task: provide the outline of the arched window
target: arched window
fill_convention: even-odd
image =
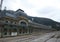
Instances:
[[[28,26],[28,22],[24,20],[20,20],[19,23],[19,25],[24,26]]]
[[[7,21],[3,21],[6,23],[10,23],[10,21],[6,20]]]
[[[24,26],[28,25],[24,22],[21,22],[19,23],[23,26]]]

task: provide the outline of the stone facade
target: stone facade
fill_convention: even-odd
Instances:
[[[50,26],[47,26],[33,22],[26,17],[27,16],[25,12],[20,10],[20,8],[18,11],[14,12],[3,10],[0,14],[0,37],[12,36],[16,36],[24,34],[30,34],[36,32],[44,31],[47,30],[52,30]],[[49,28],[50,29],[48,29],[48,28]]]

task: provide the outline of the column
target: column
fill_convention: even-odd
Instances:
[[[29,35],[29,27],[27,27],[27,31]]]
[[[17,37],[19,34],[19,29],[17,27]]]
[[[10,36],[9,32],[10,33],[9,28],[8,27],[7,30],[7,36]]]
[[[3,28],[1,26],[1,39],[3,36]]]

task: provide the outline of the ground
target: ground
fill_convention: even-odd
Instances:
[[[60,31],[56,31],[52,32],[43,34],[38,34],[26,35],[14,37],[2,38],[0,38],[0,42],[60,42]]]

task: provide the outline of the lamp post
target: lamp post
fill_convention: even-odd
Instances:
[[[0,9],[1,11],[2,7],[3,0],[0,0]]]

